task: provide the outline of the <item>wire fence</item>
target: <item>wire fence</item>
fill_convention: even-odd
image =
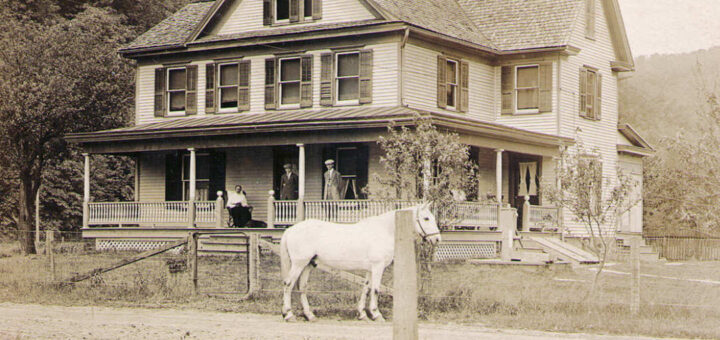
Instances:
[[[0,299],[8,301],[43,301],[88,302],[119,301],[131,304],[143,304],[154,301],[161,303],[185,303],[194,299],[238,298],[249,292],[250,259],[246,238],[237,235],[239,251],[213,252],[204,250],[202,235],[197,259],[194,264],[190,244],[185,244],[151,256],[152,250],[98,250],[99,241],[83,239],[79,231],[40,235],[37,255],[21,256],[20,236],[7,233],[0,243]],[[583,266],[573,269],[556,267],[492,266],[474,264],[467,261],[432,261],[431,253],[418,249],[419,315],[428,319],[462,315],[532,315],[537,317],[561,314],[569,316],[591,310],[611,318],[630,317],[632,263],[617,263],[606,268],[592,299],[585,299],[594,277],[593,267]],[[720,315],[720,262],[699,262],[673,263],[660,262],[640,264],[640,313],[643,318],[663,318],[707,321],[707,315]],[[314,268],[308,284],[309,299],[318,316],[332,315],[354,319],[361,286],[333,274]],[[254,311],[259,302],[265,311],[280,311],[283,286],[280,276],[280,258],[271,250],[260,246],[257,269],[259,291],[243,308]],[[392,315],[392,295],[381,290],[380,309],[385,316]],[[382,285],[393,287],[393,269],[391,264],[383,276]],[[110,268],[124,262],[132,262],[102,274],[97,270]],[[171,245],[179,240],[164,240],[156,248]],[[195,290],[193,279],[193,264],[197,269]],[[76,282],[72,281],[84,275],[89,278]],[[363,279],[364,272],[352,272]]]

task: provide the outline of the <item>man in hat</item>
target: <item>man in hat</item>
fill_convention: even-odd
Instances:
[[[323,197],[323,199],[328,200],[337,200],[341,199],[340,195],[340,191],[341,175],[338,171],[334,169],[335,160],[329,159],[325,161],[325,163],[327,170],[324,174],[325,186]]]
[[[280,183],[280,200],[298,200],[298,177],[292,170],[292,165],[288,163],[283,166],[286,173],[282,175]]]

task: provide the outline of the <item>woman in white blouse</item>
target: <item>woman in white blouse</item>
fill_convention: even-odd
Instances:
[[[241,185],[235,185],[235,192],[228,192],[228,200],[226,205],[233,220],[233,227],[245,227],[247,223],[251,220],[252,216],[251,212],[252,208],[249,204],[245,193]]]

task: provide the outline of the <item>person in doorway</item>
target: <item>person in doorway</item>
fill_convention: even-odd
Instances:
[[[233,220],[233,227],[239,227],[237,228],[245,227],[252,217],[252,206],[249,205],[246,195],[241,185],[235,185],[235,191],[228,192],[228,200],[226,206]]]
[[[340,193],[341,175],[338,171],[334,169],[335,160],[329,159],[325,161],[325,163],[327,170],[324,174],[325,186],[324,192],[323,199],[328,200],[341,200]]]
[[[282,176],[280,183],[280,200],[298,200],[298,177],[292,170],[292,165],[288,163],[283,166],[285,172]]]

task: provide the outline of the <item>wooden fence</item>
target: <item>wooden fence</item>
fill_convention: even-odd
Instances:
[[[652,246],[658,252],[660,257],[670,260],[701,260],[705,261],[714,260],[720,260],[720,238],[706,238],[684,237],[646,237],[645,240],[647,244]]]

